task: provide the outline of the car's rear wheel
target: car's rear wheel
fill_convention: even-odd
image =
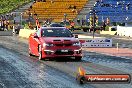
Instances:
[[[75,57],[76,62],[77,61],[81,61],[82,57]]]
[[[42,56],[41,45],[39,45],[39,55],[38,59],[41,60],[42,58]]]

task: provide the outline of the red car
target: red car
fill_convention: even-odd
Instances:
[[[39,59],[44,59],[46,58],[51,59],[57,57],[75,57],[76,60],[81,60],[82,56],[82,52],[81,45],[78,39],[76,39],[73,35],[67,28],[63,27],[44,27],[40,28],[36,33],[30,35],[29,40],[29,55],[32,55],[39,56]]]

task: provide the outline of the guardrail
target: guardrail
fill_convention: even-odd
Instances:
[[[100,34],[105,34],[114,35],[118,32],[116,31],[101,31]]]

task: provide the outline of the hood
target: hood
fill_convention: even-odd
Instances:
[[[63,38],[59,37],[44,37],[42,38],[43,42],[57,44],[63,44],[61,43],[66,44],[71,44],[75,42],[78,42],[79,40],[73,37],[72,38],[70,37],[71,38],[67,37],[61,37]]]

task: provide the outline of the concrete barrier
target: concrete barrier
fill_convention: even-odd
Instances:
[[[19,36],[25,38],[29,38],[30,34],[36,32],[36,30],[26,29],[20,29],[19,34]]]
[[[132,37],[132,27],[127,27],[121,26],[117,26],[117,35],[122,36]]]
[[[122,36],[124,36],[125,30],[124,28],[126,27],[117,26],[117,35]]]
[[[116,31],[101,31],[100,34],[105,34],[114,35],[118,32]]]
[[[115,26],[109,27],[109,30],[107,31],[100,31],[100,34],[105,34],[112,35],[116,35],[117,31],[113,31],[112,28],[115,28],[116,30]]]

